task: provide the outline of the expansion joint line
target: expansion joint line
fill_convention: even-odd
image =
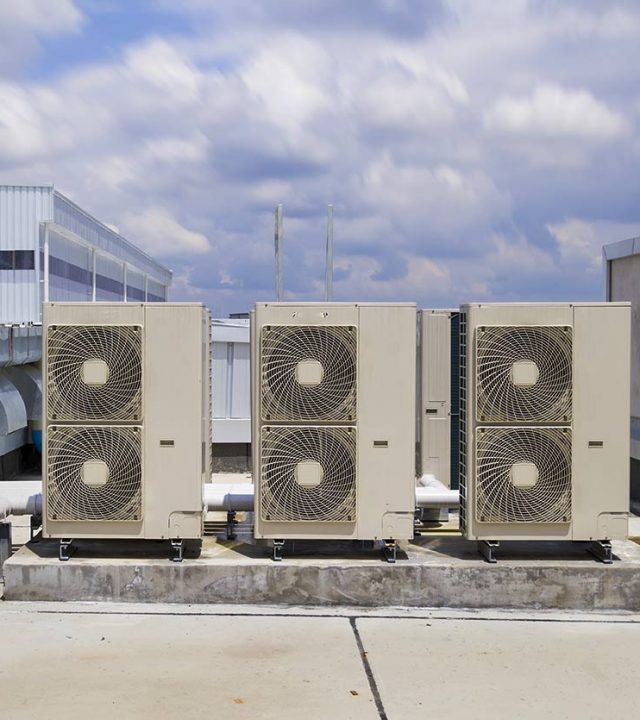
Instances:
[[[351,616],[349,620],[356,642],[359,651],[363,666],[376,706],[380,720],[389,720],[386,713],[374,675],[357,626],[357,617]]]

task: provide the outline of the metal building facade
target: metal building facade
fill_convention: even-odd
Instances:
[[[170,271],[69,200],[52,186],[19,186],[1,185],[0,190],[0,323],[38,323],[41,319],[41,303],[46,300],[163,301],[167,299],[171,278]]]
[[[250,444],[251,438],[250,409],[251,405],[250,388],[250,342],[249,319],[213,319],[212,324],[212,403],[213,411],[212,434],[215,443],[232,444]]]
[[[640,238],[633,238],[603,246],[603,262],[605,297],[606,301],[628,301],[632,302],[631,337],[631,416],[630,420],[631,462],[631,500],[640,508]]]

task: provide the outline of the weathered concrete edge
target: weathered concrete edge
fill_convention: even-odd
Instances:
[[[640,567],[625,565],[601,566],[539,565],[528,567],[503,564],[468,566],[398,564],[394,566],[345,566],[310,564],[235,565],[146,563],[126,565],[101,562],[93,564],[20,564],[14,557],[5,567],[5,599],[19,601],[95,601],[204,604],[217,603],[382,607],[389,606],[471,608],[602,610],[640,611]]]

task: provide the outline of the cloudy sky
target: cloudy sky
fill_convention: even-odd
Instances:
[[[50,183],[175,270],[173,298],[203,300],[219,315],[247,309],[256,299],[273,299],[273,208],[280,201],[284,207],[286,299],[313,300],[323,297],[326,203],[335,204],[335,300],[415,300],[422,306],[449,306],[472,300],[601,299],[601,244],[640,234],[640,2],[587,0],[161,0],[0,0],[0,183]]]

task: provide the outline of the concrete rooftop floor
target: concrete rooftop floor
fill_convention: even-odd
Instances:
[[[0,603],[3,650],[0,654],[0,692],[2,716],[16,720],[45,717],[50,720],[172,718],[256,718],[290,720],[433,718],[491,720],[576,718],[581,720],[636,716],[638,695],[640,615],[486,611],[436,611],[389,608],[378,610],[216,606],[25,603]]]

